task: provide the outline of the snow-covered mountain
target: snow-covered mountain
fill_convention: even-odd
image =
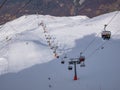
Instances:
[[[50,90],[48,89],[57,90],[120,90],[119,82],[120,84],[120,77],[119,79],[120,73],[119,69],[120,67],[119,62],[120,57],[119,52],[120,54],[120,24],[119,26],[120,20],[120,13],[116,12],[106,14],[93,18],[89,18],[85,16],[63,17],[55,17],[47,15],[46,16],[40,15],[25,15],[13,21],[9,22],[4,25],[0,26],[0,90]],[[77,64],[77,74],[79,79],[75,81],[73,80],[74,76],[74,70],[70,71],[68,69],[68,61],[72,58],[77,58],[80,56],[80,52],[83,52],[83,54],[86,58],[85,63],[87,67],[81,68]],[[109,24],[105,29],[111,31],[111,40],[103,40],[101,37],[101,33],[104,29],[104,24]],[[51,37],[51,44],[58,47],[56,51],[59,58],[55,58],[53,51],[48,43],[47,44],[46,36]],[[65,64],[61,64],[61,60],[62,60],[65,54],[67,57],[65,60]]]

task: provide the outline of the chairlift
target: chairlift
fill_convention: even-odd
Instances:
[[[50,46],[51,46],[51,43],[47,44]]]
[[[45,38],[50,40],[51,38],[52,37],[47,37]]]
[[[74,62],[73,61],[69,61],[69,64],[74,64]]]
[[[50,49],[54,49],[54,46],[51,46]]]
[[[67,55],[65,54],[64,58],[67,58]]]
[[[82,62],[78,61],[77,60],[77,64],[80,64]]]
[[[58,58],[60,57],[56,54],[58,53],[54,53],[54,55],[57,59]]]
[[[68,70],[72,70],[72,66],[68,66]]]
[[[47,33],[46,29],[45,31],[44,29],[44,33]]]
[[[53,52],[55,55],[56,51],[56,50],[54,50]]]
[[[48,40],[47,43],[50,43],[50,40]]]
[[[83,63],[79,66],[81,67],[85,67],[85,64]]]
[[[85,61],[85,56],[80,56],[79,60],[80,62],[80,63]]]
[[[56,56],[56,58],[59,58],[59,56]]]
[[[48,36],[48,35],[46,32],[45,34],[46,40]]]
[[[62,59],[61,64],[64,64],[66,62],[63,60]]]
[[[52,45],[51,48],[52,49],[56,50],[57,48],[58,50],[58,46],[53,43],[52,42],[51,40]]]
[[[55,46],[55,49],[58,49],[58,46]]]

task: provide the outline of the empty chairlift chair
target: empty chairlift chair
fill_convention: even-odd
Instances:
[[[68,70],[72,70],[72,66],[68,66]]]
[[[80,62],[80,67],[85,67],[85,62],[84,64],[85,58],[85,56],[80,56],[79,60]]]
[[[66,62],[63,60],[62,59],[61,64],[64,64]]]
[[[65,60],[67,57],[66,53],[61,62],[61,64],[64,64],[65,62]]]

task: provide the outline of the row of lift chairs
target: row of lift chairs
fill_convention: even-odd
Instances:
[[[69,61],[69,63],[68,70],[72,70],[74,68],[70,65],[77,63],[75,64],[80,64],[80,67],[85,67],[85,62],[84,64],[85,60],[85,56],[82,55],[82,53],[80,53],[80,57],[75,59],[71,59],[71,61]],[[107,25],[104,25],[104,31],[102,31],[101,36],[103,39],[104,40],[109,40],[111,37],[111,32],[106,30]],[[61,64],[64,64],[66,62],[63,60],[62,59]],[[64,59],[66,59],[68,57],[65,55]]]
[[[85,67],[85,62],[84,64],[85,60],[85,56],[82,56],[82,53],[80,53],[80,57],[78,58],[73,58],[69,59],[72,61],[69,61],[69,63],[68,70],[72,70],[73,69],[72,65],[76,64],[80,64],[80,67]],[[61,64],[64,64],[65,63],[64,59],[68,58],[67,57],[65,54],[63,61],[62,59]]]

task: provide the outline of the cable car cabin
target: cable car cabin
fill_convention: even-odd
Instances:
[[[68,66],[68,70],[72,70],[72,66]]]
[[[101,35],[104,40],[109,40],[111,36],[111,32],[109,31],[102,31],[102,34]]]
[[[79,60],[80,62],[80,63],[85,61],[85,56],[80,56]]]

